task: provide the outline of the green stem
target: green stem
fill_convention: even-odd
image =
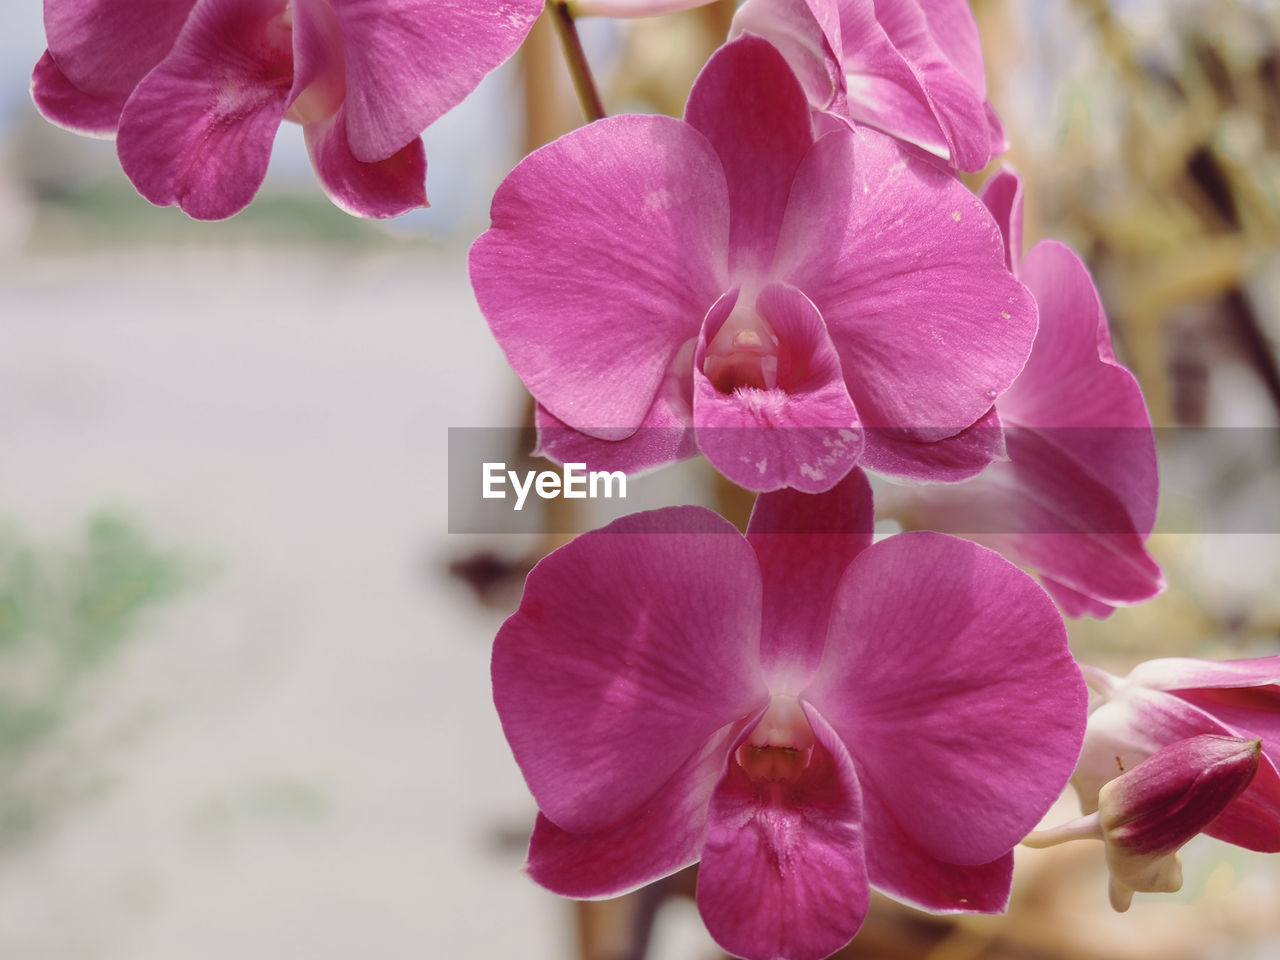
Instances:
[[[560,38],[566,62],[585,116],[589,122],[603,119],[606,115],[585,56],[573,16],[565,0],[546,0],[546,6]]]

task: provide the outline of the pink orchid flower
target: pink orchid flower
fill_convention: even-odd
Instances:
[[[1183,885],[1180,848],[1209,827],[1256,778],[1260,765],[1261,740],[1211,734],[1203,734],[1172,742],[1100,788],[1097,811],[1054,828],[1034,831],[1022,843],[1034,847],[1045,847],[1076,839],[1102,839],[1109,873],[1110,903],[1118,913],[1128,910],[1135,892],[1177,892]]]
[[[1098,809],[1103,786],[1172,743],[1205,734],[1262,741],[1257,773],[1248,786],[1202,831],[1211,836],[1255,851],[1280,852],[1280,716],[1280,655],[1261,659],[1216,662],[1186,658],[1163,658],[1142,663],[1122,679],[1093,666],[1082,666],[1090,685],[1101,695],[1091,709],[1079,764],[1072,780],[1086,815]]]
[[[955,465],[935,468],[930,457],[960,448],[960,475],[975,474],[1003,452],[998,430],[985,431],[974,444],[950,441],[984,417],[1024,364],[1036,329],[1034,301],[1006,268],[999,231],[985,207],[951,176],[903,153],[893,140],[872,130],[837,129],[815,140],[805,93],[777,49],[759,38],[745,37],[718,50],[694,84],[683,121],[661,116],[619,116],[580,129],[527,157],[499,188],[492,205],[493,226],[471,249],[471,277],[479,304],[507,358],[540,405],[541,449],[551,457],[631,472],[701,451],[730,479],[752,489],[827,490],[856,463],[899,474],[954,478]]]
[[[953,168],[977,172],[1007,148],[1002,128],[989,102],[979,35],[967,0],[749,0],[736,13],[730,36],[752,33],[777,43],[793,65],[816,109],[880,129],[939,158]]]
[[[959,485],[916,488],[908,500],[915,521],[932,529],[971,536],[1035,571],[1067,615],[1106,617],[1117,606],[1144,602],[1164,589],[1164,576],[1144,545],[1155,523],[1158,487],[1156,447],[1150,418],[1137,379],[1115,359],[1106,317],[1086,267],[1069,247],[1051,239],[1038,243],[1023,260],[1021,181],[1011,171],[1002,171],[981,192],[1005,235],[1010,267],[1030,289],[1038,304],[1039,328],[1028,363],[1010,389],[999,397],[995,407],[1005,431],[1006,461],[994,463],[979,477]]]
[[[44,0],[48,49],[36,66],[31,87],[36,105],[49,120],[76,132],[101,136],[117,135],[121,166],[142,196],[158,205],[176,205],[196,219],[221,219],[237,213],[249,203],[263,182],[277,128],[285,118],[301,124],[315,172],[332,201],[347,212],[366,217],[392,217],[426,204],[423,129],[457,103],[518,47],[542,7],[541,0],[486,0],[467,4],[434,0]]]
[[[1056,608],[1034,581],[993,552],[972,543],[932,533],[908,533],[871,545],[872,503],[865,476],[856,469],[829,493],[813,496],[784,490],[759,497],[745,538],[722,518],[700,507],[677,507],[632,515],[556,550],[530,572],[521,605],[495,639],[492,667],[495,703],[508,741],[540,809],[526,865],[535,881],[565,896],[612,897],[700,861],[697,904],[712,936],[729,952],[745,958],[805,960],[827,956],[854,936],[868,908],[869,884],[931,910],[995,912],[1005,908],[1011,876],[1011,850],[1055,800],[1075,764],[1084,720],[1085,690]]]

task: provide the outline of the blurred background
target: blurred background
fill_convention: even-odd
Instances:
[[[44,45],[37,0],[24,0],[0,12],[0,705],[0,956],[9,960],[418,957],[624,960],[717,958],[680,878],[622,901],[580,907],[541,891],[519,871],[535,808],[508,752],[489,701],[488,645],[546,539],[448,535],[446,427],[519,426],[528,404],[472,301],[464,261],[498,181],[522,153],[581,122],[552,31],[542,23],[519,56],[426,133],[432,208],[384,225],[352,220],[330,206],[314,183],[297,126],[282,127],[265,189],[242,215],[205,225],[142,202],[118,168],[112,145],[53,129],[30,106],[27,78]],[[1078,654],[1117,671],[1158,655],[1251,656],[1280,652],[1280,530],[1270,521],[1280,497],[1280,375],[1280,11],[1269,0],[976,0],[992,93],[1027,184],[1028,242],[1056,235],[1091,262],[1122,358],[1138,373],[1162,435],[1162,521],[1151,545],[1171,584],[1158,600],[1072,627]],[[1112,915],[1098,846],[1022,852],[1008,917],[932,918],[879,899],[847,957],[1265,958],[1280,946],[1280,863],[1203,839],[1185,850],[1187,887],[1177,896],[1140,895],[1129,915]],[[733,7],[724,1],[694,12],[623,24],[588,20],[581,30],[608,109],[679,112],[696,71],[723,38]],[[745,502],[695,463],[669,473],[669,493],[741,516]],[[1213,457],[1179,440],[1193,426],[1230,438]],[[1048,819],[1075,815],[1069,798]]]

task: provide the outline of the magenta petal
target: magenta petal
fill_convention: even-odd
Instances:
[[[167,56],[197,0],[48,0],[44,1],[44,20],[49,50],[70,83],[88,95],[122,103],[148,72]]]
[[[399,152],[384,160],[373,163],[362,163],[350,151],[345,130],[345,107],[331,117],[304,126],[307,147],[315,171],[326,193],[338,207],[353,215],[374,218],[395,217],[415,208],[427,205],[425,188],[426,166],[425,150],[421,138],[416,138]]]
[[[559,463],[585,463],[588,470],[619,470],[628,474],[695,456],[698,452],[692,424],[692,360],[694,344],[691,340],[679,353],[666,374],[654,400],[637,431],[629,437],[615,441],[600,440],[569,427],[540,405],[535,409],[538,440],[535,455],[545,456]]]
[[[265,176],[275,133],[282,119],[292,79],[291,36],[282,19],[287,7],[284,0],[262,4],[253,0],[202,0],[189,18],[171,53],[142,81],[124,106],[118,137],[118,150],[123,169],[143,197],[158,205],[177,204],[194,219],[221,219],[235,214],[250,202]]]
[[[830,133],[814,145],[797,175],[779,240],[774,276],[803,290],[822,313],[839,354],[851,397],[866,426],[909,429],[914,440],[933,441],[953,436],[978,421],[1023,368],[1036,333],[1036,310],[1030,293],[1007,271],[1000,231],[983,204],[955,179],[925,162],[905,155],[892,140],[866,129]]]
[[[1149,415],[1139,386],[1130,372],[1114,360],[1106,318],[1087,269],[1070,248],[1054,241],[1044,241],[1031,250],[1023,264],[1022,273],[1040,308],[1040,329],[1023,375],[998,402],[1003,421],[1050,429],[1052,442],[1115,494],[1131,515],[1134,529],[1144,537],[1151,532],[1155,520],[1158,485],[1155,444]]]
[[[739,722],[712,736],[645,804],[616,826],[594,833],[566,833],[540,813],[531,840],[526,869],[535,881],[560,895],[586,899],[617,896],[696,862],[700,857],[706,830],[707,812],[713,790],[722,773],[731,745],[742,728]]]
[[[387,158],[420,135],[427,126],[458,103],[491,71],[515,53],[544,5],[540,0],[489,0],[483,3],[443,3],[438,0],[330,0],[346,40],[348,132],[354,156],[368,163]]]
[[[865,783],[863,787],[864,824],[868,872],[872,886],[908,903],[936,912],[1001,912],[1006,908],[1010,892],[1013,863],[1012,851],[989,863],[975,866],[962,866],[940,860],[928,853],[907,835],[892,813],[891,799],[883,799]]]
[[[904,480],[926,483],[954,483],[978,476],[994,462],[1007,457],[1004,434],[996,408],[992,408],[970,427],[951,437],[931,442],[916,441],[903,431],[891,429],[871,429],[866,431],[867,442],[862,462],[867,469]]]
[[[46,119],[69,130],[86,135],[108,138],[114,135],[126,96],[111,97],[87,94],[69,81],[47,50],[35,66],[32,77],[31,91],[34,103]]]
[[[875,517],[871,490],[864,474],[855,467],[834,488],[817,496],[786,490],[759,495],[752,512],[747,536],[758,558],[764,586],[761,658],[772,689],[797,691],[804,686],[821,655],[836,586],[852,559],[871,544]]]
[[[826,650],[815,682],[803,695],[827,716],[853,754],[861,781],[894,804],[894,815],[912,840],[933,857],[957,864],[985,864],[1003,855],[1031,829],[1056,798],[1073,770],[1082,734],[1087,696],[1081,673],[1067,650],[1065,628],[1049,597],[1029,577],[993,552],[965,541],[930,533],[907,533],[876,543],[853,560],[837,590]]]
[[[771,284],[762,290],[753,308],[778,338],[775,387],[740,386],[727,393],[725,383],[715,383],[702,371],[707,367],[708,345],[726,324],[736,323],[740,311],[752,312],[752,306],[731,293],[708,312],[694,357],[693,413],[698,446],[717,469],[729,479],[749,489],[766,491],[789,487],[815,494],[833,487],[857,461],[864,446],[857,415],[843,379],[838,358],[819,312],[801,292],[783,284]]]
[[[805,711],[818,741],[810,765],[796,781],[752,781],[732,756],[712,798],[697,891],[697,904],[710,934],[723,949],[746,960],[821,960],[848,942],[862,925],[870,897],[862,843],[861,808],[858,782],[844,744],[820,715],[806,706]]]
[[[993,216],[1000,228],[1006,246],[1006,264],[1015,276],[1019,275],[1023,248],[1023,195],[1021,178],[1015,173],[1006,167],[989,180],[982,189],[980,197]]]
[[[583,834],[613,827],[651,796],[718,729],[755,711],[767,696],[758,667],[761,590],[759,569],[750,546],[726,521],[706,509],[685,507],[635,514],[579,538],[544,558],[529,575],[520,609],[506,621],[495,640],[492,667],[495,701],[508,741],[541,810],[562,829]]]
[[[600,439],[618,440],[633,434],[649,411],[665,375],[685,342],[696,337],[705,313],[727,286],[728,201],[720,162],[704,138],[684,123],[667,117],[622,116],[601,121],[571,133],[525,158],[499,187],[492,206],[493,227],[474,243],[470,257],[471,279],[480,307],[513,368],[537,400],[562,422]]]
[[[876,127],[948,159],[952,166],[965,170],[979,170],[990,160],[992,139],[983,90],[972,84],[972,66],[966,62],[966,70],[957,69],[939,46],[919,4],[902,0],[845,0],[840,9],[850,113],[853,119]],[[970,19],[967,24],[976,43],[976,28]],[[949,16],[955,26],[961,18]]]
[[[731,214],[729,267],[734,271],[760,271],[771,261],[795,172],[813,141],[808,102],[799,82],[777,49],[758,37],[746,36],[725,45],[712,56],[695,81],[685,112],[685,120],[708,139],[720,157],[727,181]]]
[[[746,0],[735,13],[729,35],[732,40],[746,32],[767,39],[781,52],[803,86],[810,103],[818,110],[832,109],[837,103],[843,105],[844,76],[839,54],[841,49],[839,14],[835,0]]]
[[[1130,682],[1152,689],[1178,691],[1200,688],[1226,688],[1268,687],[1273,689],[1280,685],[1280,655],[1253,659],[1218,661],[1189,658],[1160,658],[1140,663],[1129,675]]]
[[[1042,574],[1040,578],[1041,583],[1053,598],[1065,615],[1074,618],[1089,616],[1100,620],[1110,617],[1115,611],[1115,607],[1066,586]]]

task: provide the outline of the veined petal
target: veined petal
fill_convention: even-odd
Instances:
[[[312,164],[326,193],[338,207],[353,215],[372,218],[386,218],[398,216],[412,209],[428,205],[425,190],[426,164],[425,150],[421,138],[416,138],[395,155],[375,163],[362,163],[351,153],[346,135],[345,108],[339,108],[338,112],[325,119],[304,125],[305,139]]]
[[[853,560],[837,590],[825,653],[815,681],[802,695],[826,716],[851,750],[860,779],[884,798],[892,797],[897,821],[912,840],[934,858],[957,864],[986,864],[1004,855],[1029,831],[1057,797],[1074,767],[1083,733],[1087,696],[1081,673],[1067,650],[1065,628],[1049,597],[1028,576],[989,549],[939,534],[907,533],[876,543]]]
[[[293,80],[288,100],[288,118],[307,125],[331,118],[342,105],[345,97],[346,58],[342,33],[335,11],[328,0],[291,0],[293,51]]]
[[[746,534],[760,564],[764,589],[761,660],[773,691],[794,693],[803,688],[820,659],[836,587],[850,561],[873,542],[874,512],[871,488],[861,470],[854,468],[832,489],[817,496],[784,489],[757,497]]]
[[[540,813],[531,840],[526,869],[535,881],[560,895],[582,899],[616,897],[698,861],[702,851],[711,796],[732,746],[743,725],[740,721],[713,735],[701,749],[695,752],[647,802],[617,826],[594,833],[567,833]]]
[[[66,129],[85,135],[108,138],[115,134],[126,96],[99,96],[86,93],[77,87],[63,74],[47,49],[33,70],[31,92],[34,103],[46,119]]]
[[[892,793],[883,798],[867,783],[862,790],[867,864],[870,881],[874,887],[909,904],[940,913],[970,912],[997,913],[1006,909],[1011,887],[1013,855],[1009,852],[989,863],[975,866],[963,866],[946,862],[931,855],[907,835],[892,812]]]
[[[879,128],[949,160],[951,166],[970,171],[982,169],[991,158],[992,137],[985,100],[985,80],[979,89],[972,83],[972,55],[966,48],[977,43],[976,29],[970,16],[967,27],[972,36],[950,38],[948,44],[966,66],[959,70],[940,47],[919,3],[902,0],[845,0],[841,5],[843,60],[847,78],[849,112],[853,119]],[[964,19],[953,9],[939,18],[939,30],[962,26]]]
[[[124,4],[116,0],[44,0],[44,21],[49,51],[62,73],[74,87],[93,97],[123,103],[146,74],[167,56],[197,0],[130,0]]]
[[[1023,191],[1021,178],[1006,166],[986,183],[979,195],[999,225],[1006,249],[1006,265],[1015,276],[1019,276],[1023,252]]]
[[[1087,615],[1100,620],[1108,618],[1115,611],[1115,607],[1064,585],[1043,574],[1039,580],[1057,603],[1067,617],[1079,618]]]
[[[285,0],[199,0],[168,56],[146,76],[126,103],[120,121],[118,152],[124,171],[142,195],[156,205],[178,205],[193,218],[211,220],[232,216],[250,202],[265,176],[275,133],[282,119],[292,79],[291,34],[283,19],[288,6]]]
[[[813,141],[808,101],[798,80],[776,47],[758,37],[746,36],[722,46],[708,61],[692,87],[684,120],[706,137],[720,158],[727,181],[730,212],[729,268],[736,276],[760,273],[772,259],[788,196],[798,167]]]
[[[543,6],[542,0],[489,0],[483,3],[443,3],[438,0],[330,0],[346,42],[346,91],[348,114],[348,136],[354,156],[365,162],[376,162],[396,153],[475,88],[481,79],[513,54],[528,33]]]
[[[1253,659],[1215,661],[1192,658],[1158,658],[1141,663],[1130,672],[1128,679],[1130,683],[1152,689],[1174,691],[1202,688],[1225,688],[1266,687],[1275,688],[1280,685],[1280,655]]]
[[[953,436],[929,442],[912,439],[910,432],[889,428],[867,430],[863,464],[867,469],[903,480],[920,483],[955,483],[976,477],[994,463],[1007,457],[1004,434],[997,411],[994,406],[971,426]]]
[[[727,723],[751,714],[768,698],[758,666],[761,590],[759,569],[751,548],[730,524],[704,508],[682,507],[635,514],[579,538],[544,558],[529,575],[520,609],[506,621],[495,640],[492,667],[495,703],[507,738],[541,811],[563,831],[589,833],[613,828],[654,794],[682,763]]]
[[[982,203],[951,176],[905,154],[885,136],[866,129],[831,132],[814,145],[797,175],[781,232],[773,275],[805,292],[821,312],[840,357],[851,398],[866,426],[905,429],[915,441],[937,441],[954,435],[978,421],[1023,368],[1035,335],[1036,311],[1030,293],[1007,271],[999,229]]]
[[[729,32],[731,40],[746,33],[765,38],[782,53],[804,88],[810,103],[817,109],[830,109],[838,103],[843,107],[844,76],[840,61],[841,39],[838,8],[834,0],[748,0],[736,10]]]
[[[666,373],[651,406],[636,432],[625,439],[613,441],[600,440],[569,427],[539,404],[535,414],[538,437],[535,455],[545,456],[559,463],[585,463],[589,470],[619,470],[628,474],[695,456],[698,452],[693,429],[692,398],[692,362],[694,343],[691,339],[679,352]]]
[[[726,384],[714,382],[708,375],[709,344],[726,323],[732,323],[733,301],[723,298],[708,313],[694,358],[693,385],[693,412],[698,446],[722,474],[744,487],[765,491],[788,487],[815,494],[833,487],[856,463],[864,447],[857,415],[842,378],[840,363],[819,312],[799,290],[775,283],[760,292],[754,308],[776,336],[776,386],[739,386],[726,393]],[[753,310],[749,304],[738,303],[740,309]]]
[[[537,400],[562,422],[600,439],[617,440],[633,434],[650,409],[664,377],[682,346],[697,335],[702,318],[727,286],[728,200],[721,164],[706,139],[681,121],[664,117],[623,116],[599,121],[568,135],[524,158],[499,188],[492,204],[493,227],[474,243],[470,257],[471,279],[480,307],[513,368]]]
[[[697,903],[708,930],[722,949],[748,960],[821,960],[849,941],[861,926],[870,899],[862,841],[861,808],[858,781],[844,745],[823,718],[807,705],[804,710],[817,741],[809,767],[794,781],[754,781],[732,756],[711,800],[707,834],[698,880]]]
[[[1022,265],[1022,276],[1039,304],[1040,327],[1024,372],[998,402],[1005,423],[1047,428],[1052,443],[1115,494],[1131,515],[1135,531],[1145,537],[1154,527],[1158,489],[1156,453],[1150,418],[1140,388],[1130,372],[1114,360],[1105,313],[1085,266],[1069,247],[1054,241],[1044,241],[1034,247]]]

